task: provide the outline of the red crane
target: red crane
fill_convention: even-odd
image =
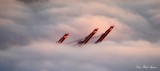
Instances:
[[[69,33],[67,33],[58,41],[57,42],[57,43],[61,43],[68,37]]]
[[[67,43],[65,44],[75,43],[76,42],[80,45],[87,44],[90,39],[98,38],[99,36],[99,39],[94,43],[97,43],[102,42],[107,35],[111,32],[114,27],[115,26],[110,26],[110,28],[109,29],[105,31],[106,32],[101,35],[94,37],[93,37],[96,33],[98,30],[98,28],[94,29],[93,32],[92,32],[87,36],[84,38],[73,41]],[[58,41],[57,42],[57,43],[61,43],[68,37],[69,33],[67,33]]]
[[[102,34],[100,38],[94,43],[98,43],[103,41],[101,40],[105,40],[104,39],[110,32],[110,30],[111,32],[114,27],[115,26],[111,26],[106,32]]]
[[[97,28],[95,29],[94,29],[92,33],[91,33],[83,40],[78,41],[78,44],[82,45],[80,44],[86,44],[94,35],[98,30],[98,28]]]

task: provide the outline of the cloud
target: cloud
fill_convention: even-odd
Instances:
[[[137,71],[136,66],[149,65],[149,66],[153,65],[158,67],[158,69],[154,69],[153,71],[158,71],[160,64],[159,61],[160,57],[159,56],[160,37],[159,30],[159,7],[160,3],[159,0],[138,0],[134,1],[128,0],[121,0],[117,1],[109,0],[0,0],[0,63],[0,70],[3,71]],[[83,38],[96,28],[99,28],[97,35],[104,33],[111,25],[115,25],[115,28],[113,30],[102,43],[98,44],[92,44],[96,39],[91,40],[87,45],[80,48],[71,44],[67,45],[67,44],[58,45],[54,43],[65,33],[70,33],[70,35],[65,42],[72,41],[81,38]],[[153,70],[147,69],[146,70],[151,71]]]
[[[0,58],[1,56],[0,62],[1,64],[0,69],[4,71],[29,71],[27,70],[34,71],[54,71],[76,71],[91,71],[89,70],[96,71],[107,71],[105,70],[114,71],[133,71],[138,70],[136,67],[138,64],[139,66],[144,65],[150,65],[159,66],[159,58],[160,60],[159,53],[159,49],[157,45],[158,43],[153,44],[149,42],[141,40],[137,42],[133,41],[127,41],[120,43],[110,42],[112,41],[106,42],[101,43],[103,44],[96,45],[90,44],[80,48],[77,46],[60,45],[54,44],[51,42],[45,42],[47,41],[41,42],[34,42],[31,44],[23,47],[15,46],[5,51],[0,51]],[[145,69],[148,71],[158,71],[159,67],[158,69],[150,70],[152,69]]]
[[[2,3],[0,7],[1,11],[0,13],[1,17],[0,19],[1,23],[1,40],[3,48],[6,48],[7,45],[14,44],[18,45],[23,44],[19,41],[15,40],[20,40],[26,44],[30,42],[30,41],[43,40],[49,40],[56,41],[59,36],[61,36],[65,33],[68,32],[72,34],[72,37],[70,37],[73,41],[76,37],[83,37],[93,30],[96,26],[100,29],[101,29],[98,34],[100,34],[104,32],[110,25],[114,24],[116,27],[115,29],[109,38],[110,39],[114,41],[136,40],[140,39],[147,40],[152,42],[156,42],[159,41],[159,34],[157,34],[159,30],[158,28],[153,28],[157,26],[157,23],[159,18],[157,15],[158,10],[152,10],[149,6],[154,4],[156,2],[155,6],[156,7],[152,6],[151,7],[157,8],[157,1],[148,1],[146,2],[142,1],[139,3],[145,3],[139,6],[145,8],[146,8],[148,12],[142,13],[143,11],[139,10],[135,5],[131,5],[127,4],[132,2],[131,1],[127,1],[123,3],[118,1],[111,1],[111,4],[108,4],[108,0],[104,2],[103,0],[99,1],[88,1],[90,0],[84,1],[77,1],[73,0],[65,1],[61,0],[61,1],[54,0],[50,1],[44,1],[32,0],[28,1],[24,0],[19,1],[13,0],[15,1],[5,0],[1,0],[1,4]],[[148,18],[145,14],[149,15],[153,15],[153,18]],[[4,26],[2,25],[6,24],[10,24],[10,25]],[[23,38],[13,38],[18,36]],[[83,31],[78,30],[82,28],[83,26]],[[135,4],[139,4],[138,2],[134,2]],[[150,38],[150,37],[154,35],[154,37]],[[148,7],[146,7],[142,6],[144,5]],[[10,26],[12,23],[13,27],[11,26]],[[120,5],[123,4],[125,5]],[[154,31],[156,32],[151,32]]]
[[[25,3],[32,3],[40,1],[48,1],[46,0],[17,0]]]

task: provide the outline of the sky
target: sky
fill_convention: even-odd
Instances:
[[[160,22],[160,0],[0,0],[0,71],[160,71]],[[95,36],[100,35],[106,31],[111,25],[115,26],[114,28],[105,39],[104,41],[98,44],[92,44],[98,39],[93,39],[86,45],[80,47],[73,44],[57,44],[56,42],[66,33],[70,33],[69,37],[63,42],[65,43],[86,37],[86,36],[96,28],[100,28],[99,29]],[[152,66],[158,68],[142,68],[144,66]],[[136,67],[142,67],[141,69]]]

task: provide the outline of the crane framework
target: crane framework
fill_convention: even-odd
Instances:
[[[96,40],[95,44],[102,42],[105,38],[112,30],[114,27],[115,26],[110,26],[110,28],[108,29],[101,35],[94,37],[93,36],[97,33],[98,29],[99,28],[94,29],[89,35],[82,39],[75,40],[75,41],[69,42],[67,43],[72,43],[77,42],[78,45],[83,45],[88,43],[90,39],[99,37],[97,41]],[[66,41],[67,37],[68,39],[69,33],[65,33],[67,34],[64,34],[62,38],[58,39],[60,40],[56,42],[59,43],[60,43],[60,44],[64,42],[65,39]]]

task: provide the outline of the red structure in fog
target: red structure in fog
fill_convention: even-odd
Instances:
[[[98,30],[98,28],[97,28],[95,29],[94,29],[92,33],[90,33],[83,41],[79,40],[81,41],[78,41],[78,44],[82,45],[80,44],[86,44],[94,35]]]
[[[110,33],[110,30],[111,32],[114,27],[115,26],[111,26],[106,32],[102,34],[100,38],[94,43],[97,43],[102,42],[106,36]]]
[[[107,35],[111,32],[114,27],[115,26],[110,26],[110,28],[109,29],[105,31],[106,32],[101,35],[94,37],[93,37],[96,33],[98,30],[98,28],[94,29],[93,32],[92,31],[89,35],[82,39],[77,40],[67,43],[67,44],[76,42],[80,45],[87,44],[90,39],[99,37],[97,41],[94,43],[99,43],[103,41]],[[69,33],[67,33],[58,41],[57,42],[57,43],[61,43],[68,37]]]
[[[57,42],[57,43],[61,43],[68,37],[69,33],[67,33],[58,41]]]

